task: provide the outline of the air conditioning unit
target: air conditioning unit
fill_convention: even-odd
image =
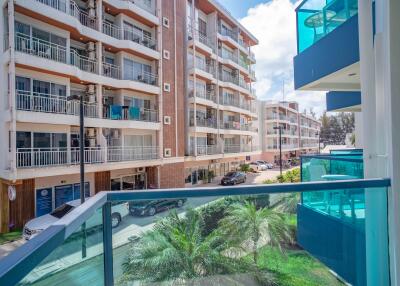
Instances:
[[[92,8],[93,10],[95,7],[95,1],[93,0],[89,0],[87,4],[88,6],[88,8]]]
[[[119,139],[119,130],[118,129],[114,129],[112,133],[112,138],[115,139]]]
[[[94,137],[95,135],[95,129],[91,128],[89,129],[87,129],[87,133],[88,137]]]
[[[87,49],[90,53],[90,51],[95,51],[96,47],[95,49],[95,43],[93,42],[88,42],[87,45]]]
[[[90,94],[94,94],[95,92],[95,85],[91,84],[89,85],[87,85],[87,93]]]
[[[96,58],[96,52],[94,51],[89,51],[88,54],[88,58],[91,60],[95,60]]]
[[[110,129],[108,128],[103,128],[103,136],[105,137],[109,137],[111,132],[110,133]]]

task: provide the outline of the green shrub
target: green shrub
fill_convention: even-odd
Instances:
[[[250,165],[248,164],[243,164],[240,166],[240,170],[243,172],[249,172],[250,170]]]

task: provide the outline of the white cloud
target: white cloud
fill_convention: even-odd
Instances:
[[[296,19],[295,8],[300,2],[293,3],[289,0],[272,0],[268,2],[260,4],[255,7],[248,10],[247,16],[240,20],[243,25],[258,38],[260,44],[253,48],[257,60],[256,69],[257,82],[256,85],[258,98],[272,100],[282,100],[283,81],[285,84],[285,100],[297,100],[300,105],[300,110],[312,108],[321,115],[326,106],[324,93],[318,92],[300,92],[294,90],[293,73],[293,57],[297,54],[296,25]]]

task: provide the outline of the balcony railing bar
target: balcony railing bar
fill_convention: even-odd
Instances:
[[[18,248],[3,259],[0,264],[0,285],[13,285],[19,282],[53,251],[58,247],[98,209],[102,207],[106,210],[105,206],[112,202],[140,200],[168,199],[181,198],[194,198],[198,197],[254,195],[286,193],[319,192],[342,189],[346,189],[351,191],[363,188],[371,188],[371,190],[382,190],[376,188],[390,187],[391,183],[389,178],[380,178],[376,179],[364,179],[341,181],[315,182],[303,183],[238,186],[231,188],[192,188],[175,190],[129,191],[100,192],[90,200],[74,209],[56,224],[50,226],[35,237]],[[108,248],[105,258],[108,262],[113,260],[109,255],[112,254],[112,232],[103,230],[103,234],[109,238],[108,244],[103,247]],[[108,263],[106,267],[110,267],[103,272],[107,273],[112,273],[112,263]]]
[[[80,109],[80,105],[79,101],[73,100],[74,101],[69,101],[64,97],[56,95],[27,91],[17,90],[17,99],[16,101],[18,110],[31,111],[49,113],[53,113],[71,115],[79,116]],[[97,104],[95,103],[84,102],[84,117],[97,118],[98,114]]]

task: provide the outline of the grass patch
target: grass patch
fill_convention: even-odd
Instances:
[[[20,239],[22,236],[22,232],[21,230],[17,230],[12,232],[1,234],[0,235],[0,245],[5,243],[14,241]]]
[[[285,250],[285,254],[280,253],[275,247],[266,246],[261,248],[259,258],[259,269],[267,269],[275,274],[279,286],[318,286],[322,285],[327,286],[341,286],[345,285],[338,280],[329,272],[328,268],[302,250]]]

